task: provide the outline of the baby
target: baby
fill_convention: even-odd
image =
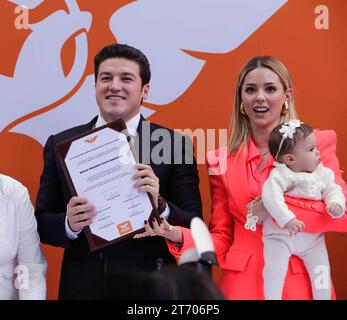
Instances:
[[[263,270],[265,299],[281,299],[284,281],[287,272],[290,255],[296,255],[303,260],[310,277],[314,299],[330,299],[331,295],[330,266],[323,233],[303,233],[305,226],[303,222],[296,218],[295,214],[289,210],[285,202],[284,194],[294,197],[316,200],[323,200],[326,205],[326,209],[333,219],[344,215],[346,207],[346,201],[340,186],[335,183],[335,177],[332,170],[323,166],[320,160],[320,154],[317,148],[315,135],[311,127],[297,120],[291,120],[275,128],[270,135],[269,142],[270,153],[277,162],[274,162],[274,168],[263,186],[262,193],[262,200],[264,206],[270,214],[263,222],[263,236],[265,265]]]

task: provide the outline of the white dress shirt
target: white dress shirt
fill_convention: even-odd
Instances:
[[[139,112],[138,114],[126,122],[127,129],[133,143],[135,142],[136,137],[137,133],[137,129],[140,121],[141,116]],[[65,220],[66,233],[68,237],[68,238],[73,240],[76,239],[81,231],[77,232],[72,231],[68,224],[67,220],[67,216]],[[95,128],[97,128],[106,124],[108,123],[103,119],[101,115],[99,115],[95,124]],[[161,215],[161,217],[167,218],[169,216],[170,210],[169,206],[167,205],[165,210]]]
[[[26,188],[19,182],[7,176],[0,174],[0,300],[42,300],[46,298],[46,274],[47,264],[40,248],[40,241],[37,229],[37,223],[34,214],[34,210],[32,205]]]

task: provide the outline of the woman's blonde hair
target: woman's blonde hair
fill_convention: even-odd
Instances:
[[[240,110],[242,100],[241,97],[242,88],[246,75],[253,70],[260,67],[267,68],[277,74],[283,86],[284,91],[292,87],[291,79],[288,71],[284,65],[280,61],[273,57],[269,56],[254,56],[241,70],[238,78],[234,101],[234,108],[230,125],[228,143],[228,154],[235,154],[242,144],[244,152],[246,152],[248,139],[250,138],[251,132],[251,126],[248,117],[242,114]],[[294,97],[288,103],[288,112],[282,114],[280,123],[296,118],[296,113],[294,101]],[[285,106],[282,107],[285,111]]]

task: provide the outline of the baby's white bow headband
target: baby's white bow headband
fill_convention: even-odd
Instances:
[[[285,139],[290,138],[288,139],[292,139],[293,138],[295,133],[296,133],[296,128],[300,127],[300,126],[304,123],[297,119],[292,119],[294,120],[290,120],[282,124],[281,128],[279,130],[280,133],[282,133],[282,138],[276,154],[275,159],[277,160],[279,154]]]

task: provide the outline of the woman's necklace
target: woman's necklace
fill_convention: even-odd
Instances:
[[[267,151],[262,151],[264,152],[259,151],[261,156],[263,157],[270,152],[268,151],[270,150],[265,150]]]

